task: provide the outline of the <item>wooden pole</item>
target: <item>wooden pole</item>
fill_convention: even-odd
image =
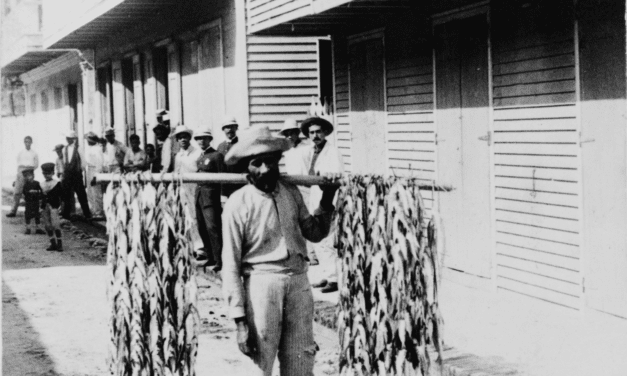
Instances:
[[[168,182],[191,183],[237,184],[247,184],[246,174],[226,173],[183,173],[179,174],[175,173],[154,173],[144,172],[133,174],[109,174],[103,173],[95,175],[96,182],[118,182],[122,180],[129,182],[133,182],[142,181],[155,183]],[[326,182],[324,177],[320,176],[304,175],[282,175],[281,179],[292,184],[304,186],[327,185],[332,184]],[[440,186],[435,184],[420,184],[419,188],[424,190],[447,191],[453,190],[453,187],[444,186]],[[337,186],[341,183],[333,183]]]

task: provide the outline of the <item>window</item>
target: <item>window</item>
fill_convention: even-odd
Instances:
[[[30,109],[33,113],[37,111],[37,95],[35,94],[31,94],[30,97]]]
[[[59,109],[63,107],[63,95],[62,88],[58,87],[55,87],[54,90],[54,107],[55,109]]]
[[[44,91],[42,91],[41,94],[41,107],[42,111],[48,111],[49,109],[49,105],[47,93]]]

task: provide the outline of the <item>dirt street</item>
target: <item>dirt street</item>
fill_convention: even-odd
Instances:
[[[105,295],[106,281],[104,251],[89,244],[95,239],[80,234],[79,230],[97,233],[96,229],[84,224],[70,231],[64,230],[64,252],[47,252],[48,240],[47,235],[23,235],[23,217],[5,218],[6,210],[2,215],[2,281],[3,315],[2,321],[3,345],[2,374],[19,376],[34,375],[109,375],[106,359],[109,336],[107,325],[109,314]],[[233,323],[227,317],[219,286],[213,281],[202,276],[198,280],[200,292],[198,306],[202,322],[196,371],[198,375],[247,375],[251,373],[252,362],[236,348]],[[316,340],[321,349],[316,360],[315,375],[337,374],[337,340],[334,332],[315,324]]]

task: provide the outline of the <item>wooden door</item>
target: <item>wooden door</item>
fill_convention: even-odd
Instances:
[[[436,104],[438,177],[439,183],[452,185],[455,189],[451,192],[439,195],[439,207],[446,233],[446,267],[489,278],[491,273],[490,149],[487,136],[489,131],[489,87],[487,25],[485,14],[469,18],[449,22],[435,27],[436,47]]]
[[[199,54],[199,64],[198,68],[199,72],[200,92],[201,103],[199,115],[202,121],[204,127],[213,127],[214,136],[218,139],[222,138],[221,123],[225,113],[225,97],[224,76],[223,57],[222,53],[223,49],[220,23],[217,23],[207,29],[200,39]],[[240,122],[244,119],[238,119]]]
[[[353,166],[353,173],[362,174],[385,174],[386,170],[385,145],[385,124],[384,75],[384,49],[382,36],[371,39],[350,43],[349,47],[350,119],[352,130]]]

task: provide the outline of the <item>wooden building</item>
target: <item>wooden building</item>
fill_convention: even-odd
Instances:
[[[593,309],[627,319],[627,151],[625,25],[625,1],[588,0],[504,0],[482,1],[462,0],[430,1],[400,0],[246,0],[248,31],[257,36],[286,36],[331,35],[333,50],[334,107],[338,141],[348,172],[412,176],[456,187],[453,192],[434,195],[425,191],[429,204],[440,213],[445,230],[447,279],[524,299],[532,298],[563,307],[565,312]]]
[[[156,123],[155,110],[169,109],[172,125],[183,124],[193,129],[212,127],[215,145],[224,139],[221,122],[226,114],[235,116],[242,127],[257,124],[269,125],[273,129],[279,129],[286,118],[304,119],[313,97],[323,95],[323,86],[320,82],[320,71],[328,71],[327,86],[331,88],[331,59],[329,39],[316,36],[270,37],[247,35],[243,0],[187,1],[169,1],[149,2],[138,0],[65,0],[67,6],[79,9],[72,15],[59,13],[58,6],[52,4],[43,11],[49,17],[44,28],[44,46],[49,49],[77,49],[94,52],[93,70],[88,91],[92,92],[89,119],[98,129],[115,128],[118,140],[127,140],[131,134],[140,134],[145,142],[154,142],[152,128]]]

